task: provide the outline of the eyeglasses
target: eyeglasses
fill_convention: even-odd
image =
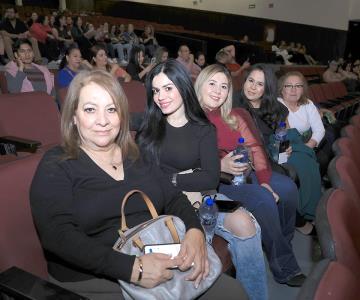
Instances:
[[[294,88],[299,89],[301,89],[305,86],[302,84],[297,84],[293,85],[291,84],[288,84],[284,85],[284,88],[290,90]]]

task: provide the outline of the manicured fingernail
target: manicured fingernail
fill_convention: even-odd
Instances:
[[[199,283],[196,283],[195,286],[196,290],[199,286]]]

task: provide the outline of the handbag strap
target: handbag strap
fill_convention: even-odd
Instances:
[[[130,190],[125,196],[122,203],[121,210],[121,231],[124,232],[128,229],[126,221],[125,212],[125,207],[126,203],[130,197],[131,196],[136,193],[140,193],[148,208],[153,219],[158,218],[158,214],[152,202],[148,196],[143,192],[139,190]]]

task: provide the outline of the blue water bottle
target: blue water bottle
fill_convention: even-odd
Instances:
[[[248,149],[245,145],[245,139],[241,137],[238,141],[238,145],[234,151],[233,150],[233,155],[239,155],[239,154],[243,155],[242,157],[236,160],[235,161],[235,162],[242,163],[248,163],[249,161],[249,153]],[[243,171],[240,175],[234,176],[233,181],[232,181],[234,185],[238,185],[246,183],[246,173],[244,172]]]
[[[198,211],[201,224],[202,225],[206,235],[206,239],[207,243],[211,244],[214,234],[217,221],[218,213],[218,208],[216,204],[213,199],[209,196],[206,196]]]

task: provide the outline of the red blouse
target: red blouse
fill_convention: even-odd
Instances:
[[[45,25],[38,23],[33,23],[29,30],[32,36],[33,37],[37,40],[42,43],[45,43],[47,38],[47,33],[52,34],[51,27],[47,25],[46,27]]]
[[[220,113],[220,110],[213,111],[208,113],[208,118],[215,126],[217,130],[217,139],[220,157],[224,156],[228,153],[236,148],[239,138],[242,137],[245,139],[245,145],[250,149],[253,160],[255,171],[259,184],[265,183],[269,184],[272,170],[256,128],[249,113],[244,109],[240,108],[236,108],[232,110],[231,114],[237,117],[239,121],[239,125],[238,130],[233,130],[223,120]]]

